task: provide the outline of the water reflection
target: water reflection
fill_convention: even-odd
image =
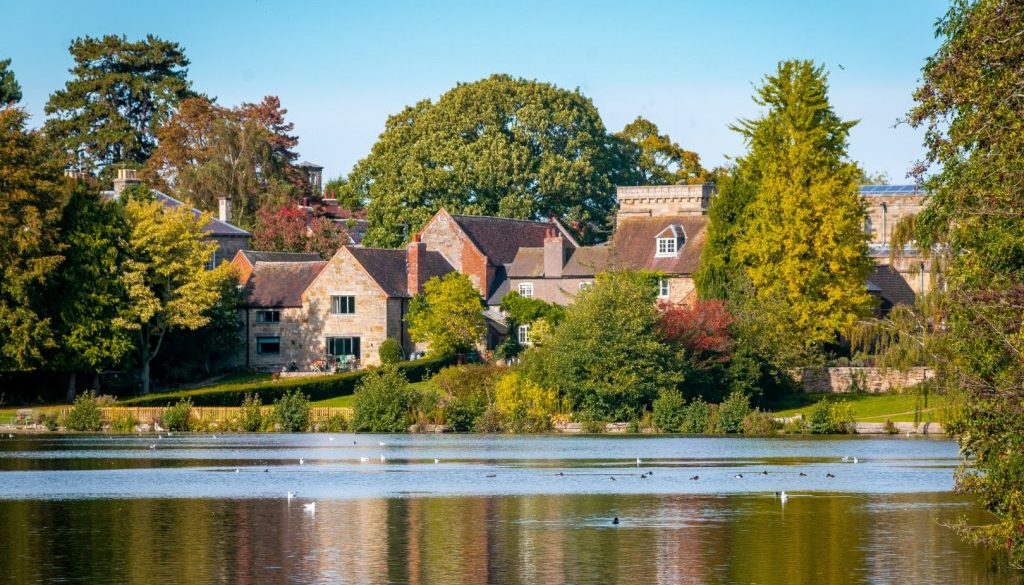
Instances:
[[[408,583],[521,584],[604,583],[758,583],[813,584],[921,582],[996,584],[1024,582],[999,557],[963,543],[942,524],[966,513],[974,521],[986,520],[970,502],[951,494],[809,495],[791,498],[784,506],[772,496],[587,495],[396,498],[319,501],[314,515],[304,511],[298,501],[256,499],[0,501],[0,574],[10,583]],[[608,520],[616,515],[623,519],[617,527]]]

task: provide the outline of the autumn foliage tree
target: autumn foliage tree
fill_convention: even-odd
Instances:
[[[696,365],[702,366],[714,363],[723,363],[728,361],[735,344],[730,328],[734,321],[724,302],[719,300],[698,300],[691,304],[660,304],[661,313],[659,317],[658,326],[665,340],[683,349],[687,360]]]
[[[257,104],[244,104],[237,108],[228,108],[217,105],[204,98],[191,98],[182,102],[176,114],[158,130],[159,146],[147,164],[145,176],[150,182],[203,209],[215,209],[219,197],[231,197],[233,204],[233,222],[246,228],[255,226],[257,210],[266,206],[285,203],[296,198],[304,180],[292,164],[297,156],[293,150],[299,140],[290,133],[293,125],[285,121],[286,109],[281,108],[278,98],[269,96]]]
[[[635,157],[634,167],[638,175],[639,184],[654,185],[685,183],[700,183],[709,179],[709,174],[701,165],[699,155],[695,152],[684,149],[666,134],[661,134],[656,124],[640,116],[628,124],[615,136],[626,144],[628,155]]]
[[[294,205],[274,205],[262,208],[258,211],[252,244],[254,249],[269,251],[294,252],[317,252],[324,259],[331,258],[345,242],[345,232],[326,217],[311,217],[309,212]]]

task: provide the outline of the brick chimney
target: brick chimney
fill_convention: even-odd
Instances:
[[[218,200],[218,219],[225,223],[231,223],[231,199],[227,197],[220,197]]]
[[[408,245],[407,250],[407,287],[410,295],[415,295],[419,293],[426,279],[425,261],[426,245],[420,239],[420,235],[416,234]]]
[[[136,171],[132,169],[121,168],[117,170],[117,175],[113,182],[113,186],[115,194],[120,195],[128,186],[141,183],[141,181],[136,176]]]
[[[567,243],[562,234],[553,228],[548,228],[545,236],[543,253],[544,273],[545,277],[550,278],[561,278],[566,258]]]

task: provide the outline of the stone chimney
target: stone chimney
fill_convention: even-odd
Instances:
[[[407,249],[407,287],[410,295],[415,295],[419,293],[426,279],[425,260],[426,248],[426,244],[421,241],[419,234],[415,234]]]
[[[544,272],[545,278],[561,278],[565,264],[567,244],[566,240],[556,228],[552,227],[547,229],[544,241],[543,256]]]
[[[133,169],[119,168],[117,172],[116,178],[114,179],[113,184],[115,194],[119,195],[129,186],[135,184],[139,184],[142,182],[136,176],[136,171]]]
[[[218,219],[225,223],[231,223],[231,199],[227,197],[220,197],[218,200]]]

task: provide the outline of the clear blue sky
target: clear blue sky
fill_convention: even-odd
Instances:
[[[324,165],[327,177],[345,173],[369,151],[389,115],[422,98],[434,99],[454,84],[501,72],[579,89],[593,100],[608,127],[615,132],[639,114],[649,118],[684,147],[697,151],[708,167],[742,151],[742,141],[726,127],[736,119],[758,113],[750,98],[752,86],[782,58],[813,58],[831,70],[831,97],[840,116],[862,120],[851,134],[851,156],[873,171],[886,171],[894,182],[905,182],[906,171],[922,153],[920,134],[894,122],[907,112],[925,58],[935,50],[934,21],[946,10],[947,0],[769,1],[702,1],[628,2],[580,1],[452,2],[398,1],[328,2],[177,0],[172,2],[116,1],[0,0],[0,58],[10,57],[35,125],[41,124],[47,96],[66,82],[71,61],[66,49],[73,38],[84,35],[124,34],[134,39],[151,33],[183,44],[191,61],[189,74],[195,88],[230,106],[276,93],[297,127],[301,157]]]

